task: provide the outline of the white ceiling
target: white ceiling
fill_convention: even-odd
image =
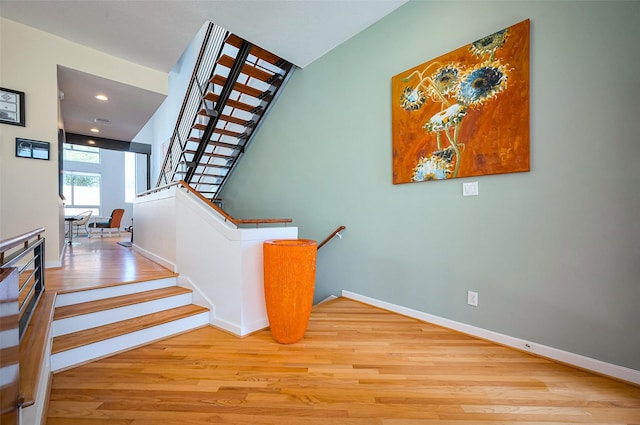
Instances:
[[[0,0],[0,16],[44,31],[147,67],[167,72],[173,67],[186,47],[207,19],[289,61],[300,67],[304,67],[402,5],[406,0],[129,0]],[[105,118],[112,122],[97,136],[129,141],[148,120],[162,100],[146,91],[65,68],[59,67],[59,85],[65,96],[62,110],[66,131],[88,135],[88,119]],[[105,105],[93,101],[94,92],[108,89],[118,94],[110,95],[110,116],[104,116]],[[114,114],[128,108],[128,114]]]

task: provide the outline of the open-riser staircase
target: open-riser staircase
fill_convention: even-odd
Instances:
[[[51,371],[54,372],[78,365],[209,324],[209,312],[207,308],[192,304],[192,291],[176,285],[176,277],[123,284],[57,294],[51,332]]]
[[[196,74],[198,70],[194,71],[194,83],[197,87],[198,107],[192,118],[181,112],[157,185],[162,186],[182,179],[208,199],[218,202],[221,190],[252,138],[255,132],[293,68],[292,64],[269,52],[244,40],[233,34],[225,34],[224,40],[217,49],[216,58],[206,84],[200,85]],[[192,120],[190,128],[182,130],[181,120]],[[187,102],[190,91],[188,89],[183,110]]]

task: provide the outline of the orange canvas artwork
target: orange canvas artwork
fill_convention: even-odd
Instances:
[[[529,140],[529,19],[482,38],[470,44],[396,75],[392,79],[392,155],[394,184],[529,171],[530,167]]]

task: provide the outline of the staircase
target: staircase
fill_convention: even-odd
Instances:
[[[218,202],[221,190],[252,138],[255,132],[293,68],[292,64],[265,50],[248,42],[233,34],[219,35],[219,27],[211,24],[211,36],[207,35],[193,74],[192,83],[189,88],[170,143],[157,184],[158,188],[183,179],[210,201]],[[217,58],[209,66],[207,58],[213,56]],[[207,80],[202,83],[202,75],[207,75]]]
[[[177,286],[175,277],[162,279],[124,284],[57,294],[52,326],[51,371],[55,372],[173,335],[207,325],[209,321],[209,309],[193,304],[191,290]]]

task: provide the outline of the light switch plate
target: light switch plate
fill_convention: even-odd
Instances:
[[[467,182],[463,183],[463,196],[476,196],[479,194],[478,187],[478,182],[476,181],[474,182]]]

